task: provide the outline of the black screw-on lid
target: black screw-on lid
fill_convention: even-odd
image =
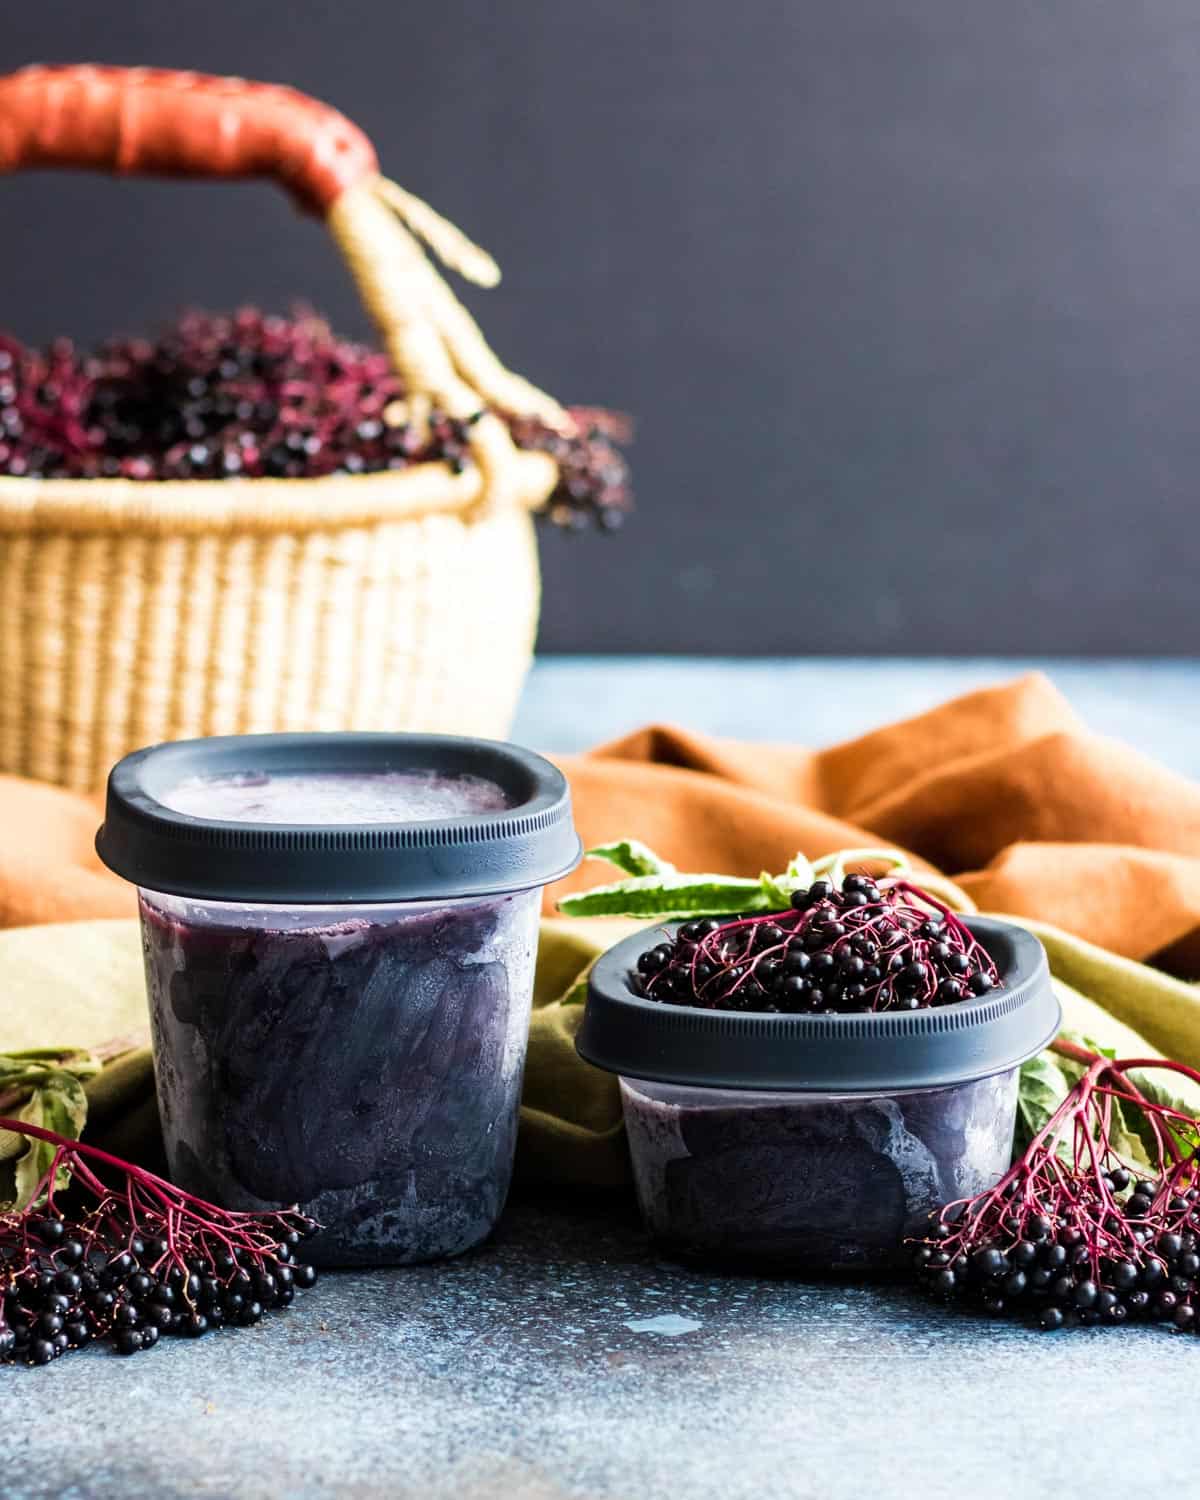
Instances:
[[[663,925],[634,935],[602,955],[591,971],[586,1011],[576,1044],[579,1054],[594,1065],[632,1078],[716,1088],[834,1093],[885,1092],[945,1086],[976,1080],[1017,1066],[1044,1048],[1060,1028],[1061,1009],[1052,988],[1046,955],[1039,941],[1025,929],[993,919],[974,916],[962,919],[995,961],[1004,985],[985,996],[916,1011],[810,1016],[709,1010],[643,999],[629,983],[640,953],[663,942]]]
[[[528,750],[498,742],[447,736],[374,733],[313,733],[222,737],[172,742],[137,751],[120,761],[109,775],[105,818],[95,844],[104,864],[139,886],[165,893],[218,901],[323,904],[382,902],[496,894],[546,885],[573,869],[581,857],[566,780],[554,765]],[[190,815],[165,804],[174,789],[194,778],[360,774],[385,772],[477,778],[499,788],[507,805],[496,810],[422,821],[290,824],[226,820]]]

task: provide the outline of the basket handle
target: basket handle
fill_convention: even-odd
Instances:
[[[474,417],[482,407],[536,415],[559,426],[568,420],[557,402],[505,368],[488,347],[478,327],[431,265],[423,246],[468,279],[493,285],[500,275],[492,259],[425,203],[379,175],[376,153],[365,133],[334,108],[295,90],[276,85],[163,69],[65,65],[29,67],[0,79],[0,173],[43,167],[90,168],[116,174],[274,179],[285,186],[302,208],[326,219],[408,392],[458,417]],[[521,497],[512,439],[500,418],[489,413],[472,423],[470,443],[485,476],[489,502]]]
[[[0,80],[0,172],[43,167],[89,168],[119,174],[188,177],[273,177],[282,183],[305,209],[323,215],[341,192],[379,169],[374,149],[363,132],[332,107],[285,87],[172,70],[69,65],[25,68]]]

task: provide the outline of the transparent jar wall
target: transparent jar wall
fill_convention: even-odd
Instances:
[[[904,1264],[904,1239],[924,1232],[930,1213],[946,1202],[978,1192],[997,1182],[1011,1162],[1019,1072],[1013,1071],[949,1088],[900,1092],[884,1096],[807,1094],[704,1089],[621,1078],[621,1091],[638,1197],[648,1228],[667,1250],[707,1260],[788,1270],[881,1272]]]
[[[139,896],[159,1105],[168,1160],[176,1183],[227,1207],[254,1209],[298,1203],[326,1227],[305,1252],[324,1264],[396,1264],[458,1254],[487,1237],[502,1210],[511,1176],[533,983],[540,890],[450,902],[291,908],[192,901],[141,890]]]

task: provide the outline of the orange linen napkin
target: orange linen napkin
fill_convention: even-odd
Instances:
[[[572,783],[580,832],[588,845],[634,835],[684,869],[751,875],[782,868],[798,849],[812,857],[855,844],[895,844],[957,879],[982,909],[1039,918],[1130,958],[1156,960],[1184,976],[1200,977],[1200,787],[1123,746],[1091,733],[1047,679],[1035,674],[999,688],[980,691],[823,752],[723,741],[670,728],[650,727],[584,755],[559,758]],[[0,777],[0,925],[132,914],[131,890],[101,867],[92,848],[100,803],[43,785]],[[611,867],[589,864],[546,894],[547,912],[560,892],[612,878]]]
[[[1200,787],[1121,744],[1090,732],[1047,678],[1034,674],[1001,687],[980,691],[822,752],[719,740],[670,728],[650,727],[584,755],[559,760],[571,781],[580,831],[589,845],[633,835],[682,869],[754,876],[783,869],[797,849],[812,857],[852,846],[894,844],[957,880],[982,910],[1039,918],[1129,958],[1155,960],[1186,977],[1200,977]],[[556,895],[615,877],[608,865],[589,864],[546,895],[548,912]]]

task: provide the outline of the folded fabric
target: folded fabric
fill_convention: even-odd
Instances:
[[[954,878],[983,910],[1002,910],[1048,922],[1126,957],[1151,961],[1186,977],[1200,977],[1200,786],[1114,741],[1090,732],[1050,681],[1036,673],[1000,687],[979,691],[825,751],[737,743],[664,727],[650,727],[584,755],[558,758],[570,778],[580,832],[588,845],[634,834],[683,868],[749,875],[782,867],[798,848],[813,858],[841,847],[888,842]],[[101,803],[63,790],[0,776],[0,926],[128,915],[134,910],[131,890],[101,866],[92,846]],[[588,866],[545,895],[548,916],[559,893],[609,877],[604,868]]]
[[[137,922],[123,920],[62,924],[0,933],[0,972],[7,974],[7,1004],[0,1019],[0,1052],[41,1045],[97,1046],[126,1035],[135,1045],[86,1084],[89,1103],[88,1140],[159,1170],[164,1169],[149,1048],[144,1045],[145,1001]],[[637,923],[547,921],[543,922],[517,1152],[517,1180],[530,1184],[617,1189],[630,1182],[617,1079],[582,1062],[573,1045],[583,1006],[561,1000],[598,952],[636,927]],[[1044,924],[1029,923],[1046,944],[1068,1028],[1123,1056],[1164,1053],[1200,1066],[1200,989],[1107,952]]]
[[[1124,956],[1154,962],[1185,977],[1200,977],[1200,786],[1087,729],[1049,681],[1037,673],[999,688],[980,691],[826,751],[742,744],[661,727],[647,728],[588,754],[560,760],[570,779],[580,828],[589,844],[635,835],[682,869],[756,876],[763,870],[780,870],[798,848],[812,858],[842,847],[890,844],[953,877],[984,911],[1006,911],[1048,922]],[[612,876],[605,867],[585,866],[566,885],[575,890]]]
[[[1200,787],[1087,730],[1049,682],[1037,675],[953,701],[931,712],[822,752],[721,741],[669,728],[649,728],[585,755],[560,760],[571,780],[580,830],[588,845],[635,835],[683,868],[754,876],[764,869],[781,869],[798,849],[813,857],[844,847],[885,843],[904,847],[921,866],[950,873],[984,911],[1009,913],[1043,937],[1071,1028],[1122,1052],[1160,1052],[1200,1066],[1200,991],[1179,979],[1200,976]],[[100,866],[92,847],[99,802],[14,778],[0,778],[0,926],[54,922],[68,925],[0,932],[0,1047],[101,1043],[145,1025],[145,1005],[132,891]],[[573,1044],[581,1009],[560,1000],[596,952],[628,931],[631,924],[544,921],[518,1148],[518,1175],[528,1180],[615,1187],[628,1179],[616,1082],[579,1061]],[[108,1067],[89,1085],[90,1131],[120,1150],[154,1161],[159,1150],[148,1053],[139,1047]],[[587,865],[546,895],[548,915],[561,892],[611,878],[607,866]]]

